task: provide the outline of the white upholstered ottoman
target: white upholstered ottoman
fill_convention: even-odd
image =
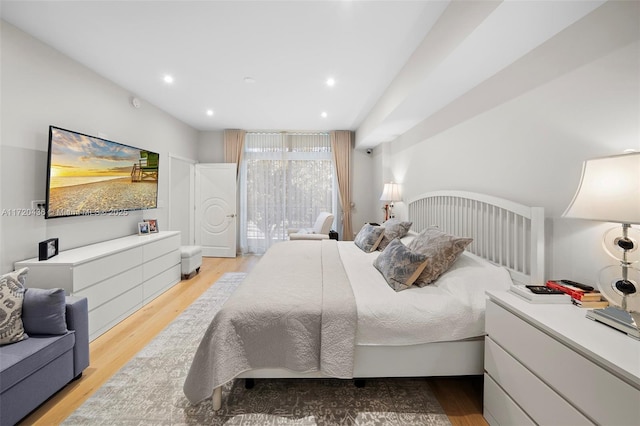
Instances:
[[[181,273],[183,279],[189,279],[195,275],[199,272],[202,261],[202,250],[200,246],[180,246],[181,256]]]

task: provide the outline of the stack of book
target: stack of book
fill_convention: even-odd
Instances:
[[[552,304],[562,304],[571,303],[571,297],[564,293],[534,293],[531,289],[524,285],[512,284],[510,288],[511,292],[531,303]],[[536,288],[545,286],[529,286]]]
[[[600,292],[589,286],[567,280],[549,280],[546,284],[547,287],[561,291],[569,295],[574,305],[585,308],[603,308],[609,305],[608,301],[604,298]]]

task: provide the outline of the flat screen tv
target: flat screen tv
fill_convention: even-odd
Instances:
[[[48,162],[45,218],[53,218],[84,215],[126,215],[128,211],[157,208],[159,154],[154,152],[56,127],[49,126]]]

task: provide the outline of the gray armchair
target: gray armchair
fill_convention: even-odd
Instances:
[[[290,240],[314,240],[329,239],[329,232],[334,219],[334,215],[328,212],[321,212],[317,218],[312,228],[289,228],[287,232]]]

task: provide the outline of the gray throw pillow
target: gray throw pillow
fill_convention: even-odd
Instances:
[[[427,256],[412,251],[407,247],[398,239],[393,239],[374,261],[374,267],[380,271],[391,288],[397,291],[409,289],[426,266]]]
[[[28,334],[35,335],[58,335],[67,333],[66,316],[66,307],[65,294],[63,289],[49,289],[27,288],[25,292],[22,317],[25,330]]]
[[[24,268],[0,276],[0,345],[4,345],[17,342],[29,338],[25,332],[22,320],[22,312],[24,297],[24,281],[29,268]]]
[[[392,218],[383,223],[384,232],[383,237],[377,248],[377,250],[381,251],[385,249],[388,244],[395,238],[401,238],[405,236],[409,231],[412,225],[412,222],[405,221],[401,221],[395,218]]]
[[[384,230],[381,226],[374,226],[370,224],[365,224],[358,233],[354,239],[354,243],[362,250],[368,253],[375,251],[382,238]]]
[[[426,266],[418,278],[415,283],[417,286],[422,287],[431,283],[437,279],[440,275],[448,270],[458,257],[473,240],[472,238],[467,238],[459,237],[447,234],[434,227],[431,227],[424,230],[419,234],[407,246],[412,250],[425,255],[429,258]]]

